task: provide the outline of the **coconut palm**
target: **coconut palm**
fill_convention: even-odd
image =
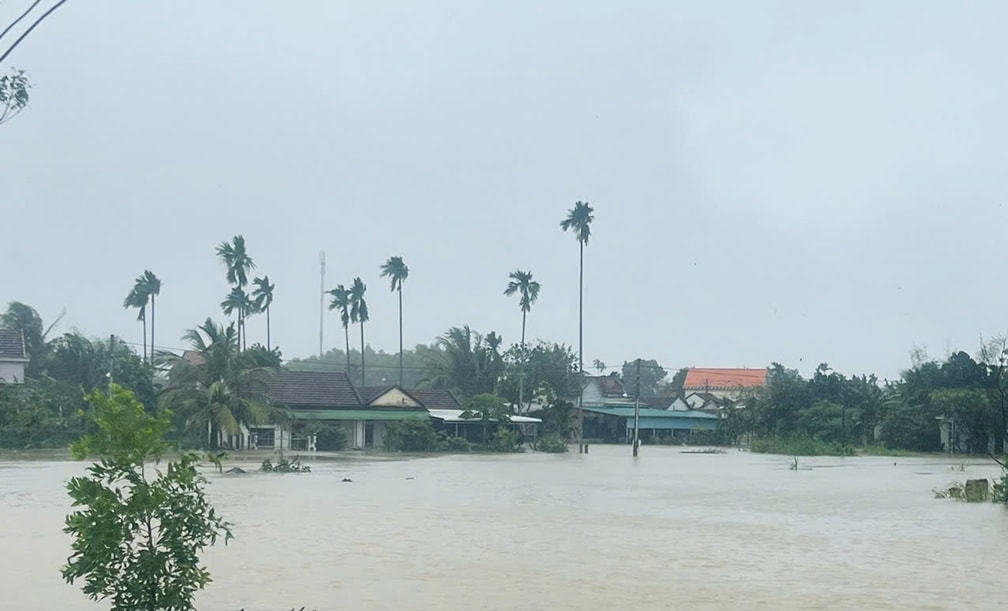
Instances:
[[[147,349],[147,337],[146,308],[150,297],[146,294],[143,276],[139,276],[135,281],[134,285],[128,294],[124,299],[123,304],[123,308],[136,308],[138,311],[137,321],[142,322],[143,334],[143,352],[142,357],[145,362],[148,356]]]
[[[345,331],[346,349],[345,357],[346,359],[346,373],[349,377],[350,369],[350,361],[348,328],[351,321],[350,313],[351,309],[350,291],[343,285],[339,285],[327,292],[332,296],[329,306],[329,310],[338,310],[340,315],[342,325]]]
[[[140,277],[143,279],[144,291],[149,297],[150,301],[150,355],[152,360],[155,349],[155,299],[160,293],[162,284],[160,279],[149,270],[145,270],[144,274]]]
[[[400,367],[399,384],[403,385],[404,360],[403,351],[403,319],[402,296],[402,287],[403,283],[407,278],[409,273],[409,269],[400,256],[394,256],[389,258],[387,262],[381,266],[381,276],[390,278],[391,286],[391,291],[398,293],[399,309],[399,363]]]
[[[541,285],[533,279],[531,271],[516,270],[509,275],[510,280],[504,293],[507,297],[519,293],[520,297],[519,303],[522,314],[522,322],[520,346],[523,361],[525,357],[524,353],[526,329],[526,319],[532,305],[537,300]],[[523,406],[524,390],[524,366],[520,376],[519,387],[519,406]]]
[[[362,281],[360,277],[356,277],[353,282],[350,288],[350,296],[351,310],[350,314],[352,321],[360,324],[361,344],[361,385],[365,387],[365,349],[364,328],[365,324],[369,319],[367,304],[365,298],[366,286]]]
[[[270,307],[273,301],[275,285],[270,283],[268,276],[254,278],[253,282],[255,286],[252,296],[254,300],[254,307],[256,312],[265,312],[266,316],[267,330],[267,349],[272,350],[270,331]]]
[[[265,395],[268,379],[273,370],[256,361],[255,353],[244,353],[239,350],[236,327],[233,323],[226,327],[217,324],[208,318],[203,324],[186,332],[183,338],[191,344],[190,356],[169,355],[165,361],[168,366],[168,382],[158,399],[160,406],[170,409],[182,418],[184,427],[192,433],[206,431],[208,446],[215,447],[222,436],[241,435],[241,425],[264,424],[279,420],[280,413],[270,405]]]
[[[579,244],[579,335],[578,374],[583,378],[584,369],[583,350],[583,282],[584,260],[583,255],[585,247],[588,243],[591,233],[590,226],[594,219],[592,207],[586,202],[577,201],[573,208],[568,211],[568,215],[560,224],[563,231],[572,230]],[[583,430],[583,381],[579,384],[580,390],[578,400],[579,423],[578,432],[579,449],[581,445]]]
[[[509,275],[510,280],[504,293],[507,297],[519,293],[520,297],[519,303],[522,314],[522,325],[520,346],[524,347],[526,330],[526,317],[532,306],[537,300],[541,287],[540,283],[534,280],[531,271],[516,270]]]
[[[230,242],[221,242],[217,247],[216,252],[226,267],[226,277],[229,283],[243,292],[248,283],[248,275],[255,267],[253,260],[247,255],[245,240],[242,235],[235,235]],[[239,335],[239,350],[246,345],[244,330],[245,315],[251,311],[246,308],[237,309],[238,317],[238,323],[237,327]]]
[[[504,370],[503,359],[499,352],[501,340],[499,335],[492,332],[484,336],[467,326],[450,328],[444,335],[438,337],[435,348],[423,347],[421,353],[431,374],[429,378],[421,382],[421,386],[453,390],[466,397],[495,392],[498,381]]]
[[[221,308],[225,315],[237,314],[237,346],[238,350],[242,350],[247,343],[244,322],[246,313],[252,311],[255,305],[248,293],[244,291],[241,287],[234,286],[227,296],[220,304]]]

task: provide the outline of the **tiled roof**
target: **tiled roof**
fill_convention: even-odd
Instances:
[[[20,330],[10,329],[0,329],[0,359],[9,360],[17,360],[21,361],[27,359],[24,342],[23,334]]]
[[[756,388],[765,385],[767,373],[766,369],[728,369],[706,368],[689,368],[684,383],[684,389],[691,390],[721,389]]]
[[[383,386],[379,386],[357,387],[357,392],[363,405],[366,405],[372,401],[393,388],[395,387],[391,385],[387,385]]]
[[[422,403],[427,409],[462,409],[461,404],[452,392],[446,389],[410,389],[407,392]]]
[[[328,371],[298,371],[282,370],[270,381],[268,393],[272,400],[292,408],[361,408],[362,403],[358,394],[345,373]]]
[[[622,383],[618,377],[613,376],[599,376],[592,378],[596,380],[599,385],[601,393],[605,396],[614,396],[623,397],[625,390]]]
[[[199,352],[190,350],[185,350],[182,355],[182,359],[186,360],[188,362],[192,365],[197,366],[201,366],[206,364],[206,359],[204,355]]]
[[[641,404],[654,409],[660,409],[664,410],[670,407],[678,397],[677,395],[672,395],[670,396],[643,398],[641,398]]]

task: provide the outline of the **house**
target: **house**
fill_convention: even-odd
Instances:
[[[628,396],[616,372],[608,375],[592,376],[585,376],[581,399],[583,407],[607,407],[634,406],[634,399]],[[572,393],[571,401],[576,405],[578,400],[576,385]]]
[[[272,447],[271,440],[279,434],[278,445],[300,449],[314,450],[308,435],[298,436],[299,424],[313,423],[337,425],[344,428],[350,447],[357,449],[380,447],[384,440],[386,422],[418,419],[427,420],[431,416],[421,402],[409,392],[396,386],[355,388],[345,373],[332,371],[293,371],[282,369],[269,383],[268,395],[273,402],[287,408],[293,425],[288,429],[281,427],[267,427],[254,430],[258,437],[257,447]]]
[[[24,336],[22,330],[6,329],[0,329],[0,383],[22,383],[25,378],[25,368],[29,361],[25,345]]]
[[[642,440],[651,440],[655,442],[676,438],[690,438],[695,431],[713,431],[717,429],[718,415],[692,410],[656,409],[642,405],[637,412]],[[584,407],[584,434],[585,438],[632,443],[635,420],[635,407]]]
[[[448,434],[472,440],[477,438],[477,434],[472,433],[472,428],[481,426],[481,420],[477,418],[463,418],[464,409],[456,396],[451,391],[440,389],[416,389],[409,392],[420,399],[429,412],[434,424],[435,428]],[[519,432],[525,442],[534,443],[541,420],[534,417],[518,415],[510,415],[509,427]]]
[[[688,398],[692,393],[701,393],[700,397],[693,401],[709,398],[717,400],[727,399],[737,401],[743,398],[747,392],[766,386],[767,369],[727,368],[690,368],[687,372],[683,386],[684,395]]]

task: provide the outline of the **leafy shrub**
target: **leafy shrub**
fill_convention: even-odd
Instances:
[[[403,420],[405,421],[389,422],[386,426],[386,435],[384,443],[385,449],[389,451],[416,452],[430,452],[439,450],[440,439],[438,434],[429,420]]]
[[[510,430],[501,426],[496,431],[488,443],[489,449],[500,452],[516,452],[521,451],[520,437],[517,431]]]
[[[537,451],[548,453],[565,453],[569,451],[568,444],[563,440],[557,437],[545,437],[537,442],[536,447]]]
[[[321,451],[338,451],[346,448],[348,444],[346,429],[343,426],[335,424],[323,424],[313,423],[306,427],[306,434],[316,436],[316,450]]]

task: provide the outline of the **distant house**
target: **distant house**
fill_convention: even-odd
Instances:
[[[725,368],[690,368],[687,372],[683,386],[684,393],[688,403],[690,395],[695,393],[699,396],[693,400],[692,407],[697,401],[720,400],[728,399],[736,401],[744,397],[745,393],[766,386],[767,369]]]
[[[634,402],[633,398],[628,396],[621,381],[615,372],[609,375],[597,376],[585,376],[582,394],[582,407],[604,407],[633,406]],[[577,406],[578,399],[576,386],[572,393],[571,401]]]
[[[22,383],[25,378],[25,368],[29,362],[22,330],[6,329],[0,329],[0,383]]]
[[[281,370],[270,382],[268,394],[272,402],[287,407],[293,424],[293,437],[284,437],[292,433],[282,427],[257,428],[258,448],[271,447],[270,432],[282,448],[285,441],[288,447],[314,449],[297,436],[297,424],[312,422],[334,424],[344,428],[351,447],[358,449],[380,447],[384,440],[386,422],[416,419],[426,420],[431,417],[423,404],[409,392],[396,386],[355,388],[345,373],[325,371],[299,371]]]

